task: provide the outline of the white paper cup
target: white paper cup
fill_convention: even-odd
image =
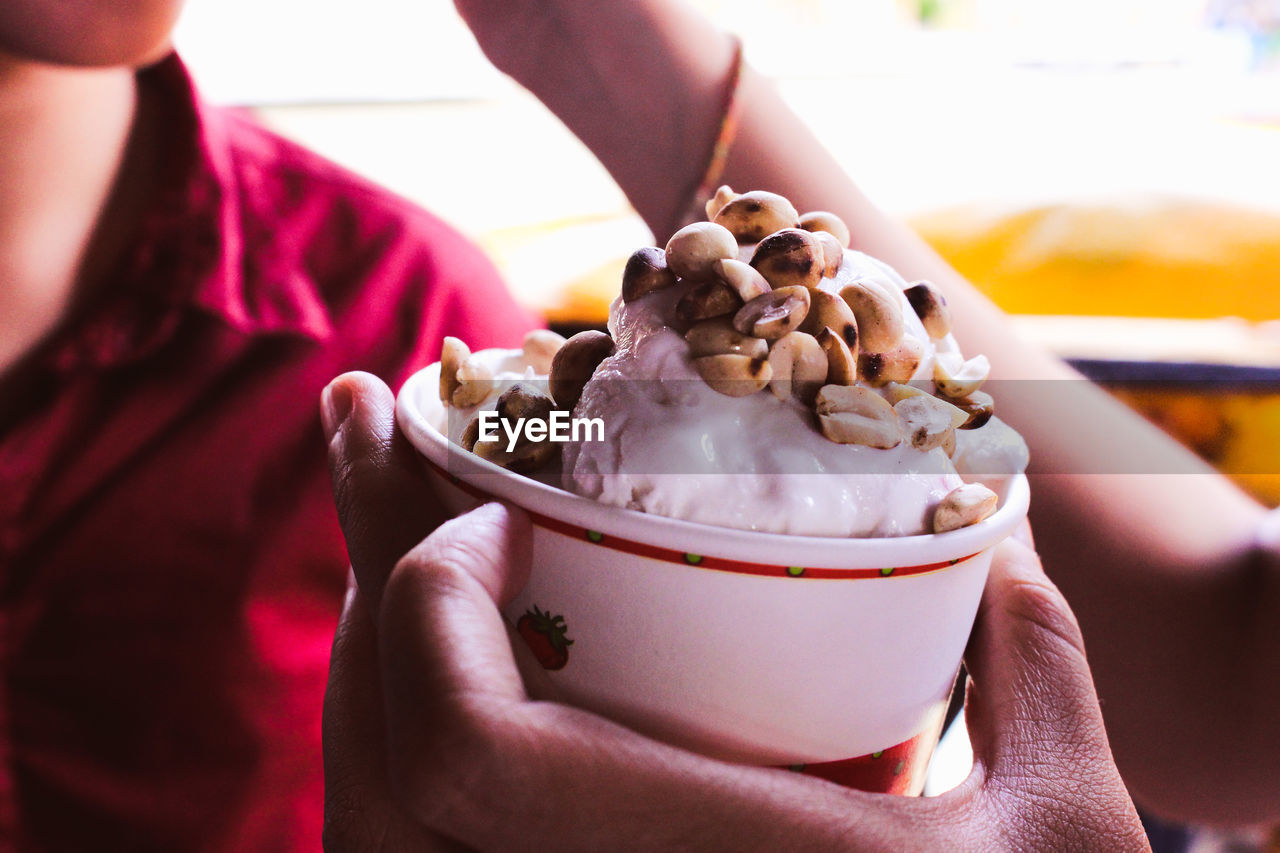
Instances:
[[[995,545],[1010,535],[1026,515],[1030,493],[1025,476],[1013,478],[996,514],[976,525],[943,534],[873,539],[790,536],[707,526],[604,505],[502,469],[449,443],[433,425],[442,421],[437,365],[412,376],[397,400],[397,423],[426,460],[430,478],[449,509],[457,513],[494,498],[528,511],[533,521],[532,570],[528,585],[505,612],[569,700],[660,739],[712,756],[745,763],[796,767],[863,789],[917,794],[975,616]]]

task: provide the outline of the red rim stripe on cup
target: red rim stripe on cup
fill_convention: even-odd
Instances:
[[[689,553],[636,542],[607,535],[524,509],[534,524],[572,538],[580,539],[617,551],[697,568],[760,576],[823,579],[869,579],[916,576],[943,570],[973,558],[977,553],[954,559],[912,566],[842,569],[789,566],[739,561]],[[492,495],[453,475],[434,462],[423,457],[423,462],[452,485],[472,497],[484,501],[495,500]]]

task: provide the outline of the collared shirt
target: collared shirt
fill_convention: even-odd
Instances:
[[[368,369],[396,387],[412,370],[436,358],[443,335],[454,334],[477,346],[516,345],[531,319],[514,306],[491,264],[460,235],[424,211],[233,114],[201,105],[181,64],[174,57],[138,75],[141,95],[161,106],[168,131],[160,191],[106,297],[68,322],[0,380],[0,850],[317,850],[322,818],[320,715],[330,645],[344,586],[346,558],[330,496],[316,401],[326,381],[345,370]]]

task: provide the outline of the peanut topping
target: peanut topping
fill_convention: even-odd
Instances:
[[[769,234],[757,246],[750,262],[764,277],[774,289],[790,286],[816,287],[822,279],[825,263],[822,247],[814,236],[809,232],[794,228],[789,228]]]
[[[770,285],[759,272],[748,264],[735,259],[719,259],[713,265],[713,274],[722,282],[735,291],[744,303],[771,291]]]
[[[614,343],[608,334],[597,331],[583,331],[569,338],[556,354],[550,368],[548,382],[549,391],[558,408],[571,412],[581,397],[583,388],[601,362],[614,352]]]
[[[772,377],[768,388],[778,399],[785,400],[792,396],[806,402],[812,401],[819,389],[826,381],[828,369],[827,353],[813,336],[795,330],[776,340],[768,351],[768,361],[772,370]]]
[[[553,358],[565,341],[564,337],[552,331],[543,329],[535,329],[526,334],[522,347],[522,351],[527,364],[533,368],[534,372],[540,375],[548,373]]]
[[[727,317],[720,317],[700,322],[690,328],[685,334],[692,356],[697,357],[721,354],[737,354],[746,355],[752,358],[765,358],[769,352],[768,343],[762,339],[743,334],[735,328],[731,319]]]
[[[799,227],[805,230],[813,232],[826,232],[834,235],[842,248],[850,246],[851,236],[849,229],[842,219],[835,214],[825,211],[814,211],[803,214],[799,220]]]
[[[668,268],[665,250],[655,247],[646,247],[636,250],[628,259],[624,269],[622,281],[622,295],[624,302],[630,302],[650,293],[671,287],[676,283],[675,273]]]
[[[448,405],[452,403],[454,394],[458,387],[457,370],[471,355],[469,347],[457,337],[447,336],[443,339],[439,383],[439,396],[441,401]]]
[[[857,380],[857,360],[842,338],[829,328],[825,326],[815,338],[826,354],[828,361],[827,381],[832,384],[841,385],[853,385]]]
[[[858,370],[863,379],[872,385],[882,385],[888,382],[906,383],[912,379],[919,367],[924,355],[924,345],[915,338],[903,337],[900,343],[888,352],[876,353],[860,353],[858,357]]]
[[[756,393],[765,387],[773,376],[769,362],[765,359],[736,354],[722,354],[695,358],[692,363],[699,374],[713,390],[730,397],[740,397]]]
[[[804,287],[791,286],[773,290],[753,299],[738,310],[733,319],[733,324],[738,331],[768,340],[776,340],[799,326],[810,308],[810,291]]]
[[[844,251],[835,236],[825,231],[818,231],[813,233],[823,252],[824,263],[823,278],[832,278],[838,273],[843,263]]]
[[[452,395],[452,405],[461,408],[466,408],[478,405],[487,397],[494,387],[494,375],[492,370],[481,362],[474,355],[467,358],[458,368],[456,372],[457,386]]]
[[[893,406],[899,417],[903,432],[913,447],[922,451],[929,451],[944,445],[949,436],[954,438],[954,429],[967,418],[965,413],[938,398],[926,395],[906,398]]]
[[[725,227],[734,234],[740,244],[757,243],[776,231],[798,226],[798,214],[793,205],[785,198],[774,193],[763,191],[752,191],[737,196],[726,203],[711,217],[712,221]]]
[[[832,441],[843,444],[855,444],[885,449],[897,446],[901,441],[897,416],[892,406],[874,391],[861,386],[824,385],[817,394],[815,408],[823,434]]]
[[[905,326],[900,302],[897,293],[890,293],[871,279],[860,279],[840,289],[840,295],[849,305],[857,321],[861,347],[864,352],[883,353],[893,349],[901,342],[905,334]]]
[[[934,379],[939,393],[950,398],[960,398],[972,395],[985,381],[990,371],[990,363],[984,354],[965,361],[958,352],[939,353],[935,356]]]
[[[681,278],[696,280],[704,280],[712,277],[714,261],[725,258],[736,259],[738,254],[737,240],[729,230],[712,222],[696,222],[678,230],[668,242],[665,249],[667,265],[673,273]]]
[[[742,305],[742,301],[732,289],[717,281],[709,281],[695,285],[681,297],[676,306],[675,311],[677,318],[686,324],[690,324],[716,317],[734,314]]]
[[[968,396],[949,400],[967,415],[967,420],[957,428],[961,429],[977,429],[985,425],[994,414],[994,400],[990,395],[982,391],[974,391]]]
[[[810,310],[799,329],[816,337],[823,327],[829,327],[844,340],[852,354],[856,357],[859,349],[859,339],[857,323],[853,313],[848,304],[842,297],[825,290],[815,289],[810,292],[811,302]]]
[[[903,400],[917,396],[932,396],[931,392],[915,384],[910,384],[894,382],[888,382],[885,388],[888,398],[895,405]]]
[[[932,528],[936,534],[975,524],[985,519],[995,512],[998,500],[997,495],[984,485],[974,483],[960,486],[946,495],[935,509]]]
[[[921,320],[930,338],[936,340],[943,338],[951,331],[951,315],[945,299],[935,287],[926,281],[920,281],[905,289],[904,293],[913,309]]]
[[[726,185],[722,185],[716,191],[712,198],[708,200],[705,206],[706,217],[709,221],[714,219],[717,212],[726,204],[739,195]]]

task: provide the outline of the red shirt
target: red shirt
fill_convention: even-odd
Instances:
[[[180,63],[174,57],[138,76],[143,96],[161,104],[172,132],[163,168],[168,179],[110,293],[0,379],[0,850],[318,850],[322,816],[320,712],[330,645],[348,565],[330,497],[316,401],[325,382],[345,370],[368,369],[397,388],[410,371],[436,357],[443,334],[455,334],[477,346],[516,345],[531,320],[514,306],[490,263],[465,239],[430,214],[235,115],[200,104]]]

